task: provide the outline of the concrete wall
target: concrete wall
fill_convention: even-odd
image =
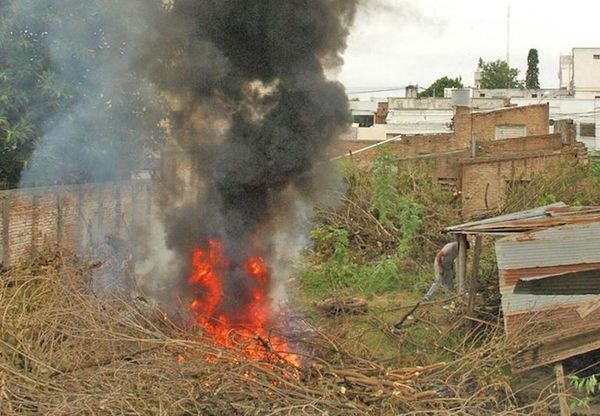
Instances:
[[[600,48],[573,48],[573,80],[575,97],[585,99],[593,99],[597,96],[600,96],[600,59],[595,59],[594,56],[600,56]]]
[[[451,98],[434,98],[430,97],[426,98],[398,98],[392,97],[388,99],[390,110],[452,110],[453,106],[453,102]],[[505,107],[508,103],[508,100],[501,98],[495,98],[491,99],[485,98],[474,98],[472,101],[472,108],[491,110]]]
[[[0,191],[0,208],[2,215],[0,226],[0,261],[5,267],[30,258],[49,248],[60,246],[81,252],[103,241],[105,236],[110,234],[127,239],[127,233],[131,228],[143,225],[150,219],[152,207],[151,181],[127,181],[110,183]]]
[[[570,92],[572,86],[571,84],[573,77],[573,59],[572,55],[560,55],[559,83],[559,87],[562,89],[569,90]]]

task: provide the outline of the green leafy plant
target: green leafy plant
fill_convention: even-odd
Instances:
[[[579,392],[586,395],[582,398],[577,398],[571,399],[570,404],[571,409],[578,407],[588,407],[591,400],[591,396],[595,395],[600,389],[600,375],[593,375],[585,377],[581,377],[575,374],[572,374],[567,377],[571,385]]]
[[[399,258],[406,256],[410,249],[411,243],[422,225],[423,206],[408,196],[402,196],[399,187],[399,177],[396,158],[390,154],[385,153],[375,159],[373,167],[372,192],[370,209],[373,214],[377,216],[382,224],[387,227],[401,232],[401,236],[396,253]]]

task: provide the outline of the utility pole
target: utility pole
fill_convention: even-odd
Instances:
[[[510,68],[510,48],[511,44],[510,40],[511,34],[511,4],[510,0],[508,0],[507,15],[507,54],[506,61]]]

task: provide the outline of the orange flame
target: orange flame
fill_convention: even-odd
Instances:
[[[196,321],[217,343],[226,347],[240,347],[248,358],[253,360],[282,361],[300,367],[301,361],[298,356],[290,353],[287,340],[283,337],[270,335],[267,325],[272,317],[272,310],[268,296],[269,282],[269,273],[263,259],[259,257],[249,258],[244,265],[246,276],[249,280],[249,302],[240,310],[235,311],[233,316],[224,312],[222,307],[224,299],[223,278],[229,270],[230,265],[224,254],[223,245],[218,241],[210,240],[208,250],[196,249],[192,257],[193,272],[187,281],[194,291],[194,299],[191,305],[191,309]]]

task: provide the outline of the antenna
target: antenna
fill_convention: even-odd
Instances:
[[[508,0],[507,13],[507,50],[506,61],[509,66],[510,66],[510,49],[511,45],[510,41],[511,33],[511,4],[510,0]]]

